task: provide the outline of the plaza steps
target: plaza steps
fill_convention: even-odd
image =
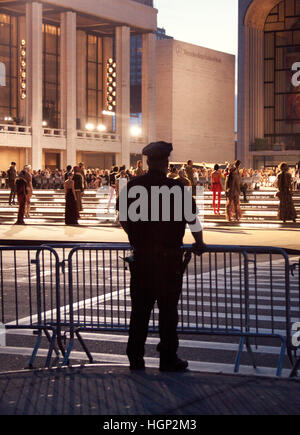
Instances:
[[[242,225],[277,226],[286,226],[277,220],[278,201],[275,197],[275,190],[268,189],[264,190],[250,192],[247,196],[248,202],[243,202],[241,195],[241,207],[243,212]],[[34,190],[33,196],[31,202],[31,208],[30,219],[25,220],[27,224],[52,225],[64,225],[65,198],[63,190]],[[115,200],[113,200],[109,212],[107,209],[109,195],[105,189],[99,190],[86,190],[83,197],[83,206],[84,210],[80,214],[79,224],[92,226],[94,225],[115,223]],[[228,225],[225,219],[225,205],[226,201],[224,193],[222,194],[221,209],[221,216],[215,216],[212,207],[212,192],[205,191],[204,198],[198,198],[197,203],[200,211],[200,215],[206,226]],[[8,206],[9,190],[0,190],[0,224],[13,224],[16,220],[17,216],[18,206]],[[294,193],[294,201],[299,218],[296,225],[300,227],[300,191]]]

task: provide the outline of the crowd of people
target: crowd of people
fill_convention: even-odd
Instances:
[[[213,168],[195,165],[190,159],[185,165],[171,164],[169,168],[168,177],[177,179],[185,186],[192,186],[194,196],[198,185],[205,189],[211,190],[213,194],[212,206],[215,215],[220,215],[221,194],[224,190],[227,200],[225,212],[227,221],[239,221],[242,216],[240,204],[240,196],[243,195],[243,201],[248,202],[247,195],[249,191],[256,190],[266,187],[276,187],[278,191],[277,196],[281,203],[278,217],[282,220],[296,220],[296,211],[285,214],[283,210],[287,208],[292,209],[292,192],[300,187],[300,162],[293,168],[289,168],[287,164],[283,163],[273,170],[265,169],[257,170],[242,168],[240,160],[222,167],[217,164]],[[10,188],[9,205],[14,205],[18,195],[19,213],[17,224],[24,224],[24,217],[30,217],[30,200],[34,189],[65,189],[66,203],[65,224],[74,225],[78,223],[79,213],[83,210],[82,203],[83,192],[87,189],[98,189],[107,185],[109,192],[108,210],[110,209],[113,197],[118,194],[119,178],[130,180],[145,173],[142,161],[138,161],[137,167],[128,169],[124,166],[116,166],[109,169],[86,169],[83,163],[79,163],[76,167],[67,166],[66,170],[52,170],[48,169],[35,171],[28,164],[18,173],[15,161],[7,171],[2,171],[1,188]]]
[[[64,189],[65,175],[70,170],[48,169],[35,171],[34,169],[31,173],[32,179],[32,185],[34,189]],[[257,190],[261,187],[273,187],[277,176],[279,172],[279,168],[275,169],[263,169],[257,170],[244,168],[239,172],[249,190]],[[116,171],[115,167],[108,169],[85,169],[83,164],[78,165],[84,168],[83,173],[85,185],[85,189],[96,189],[102,186],[109,184],[109,179],[111,172]],[[208,168],[204,166],[201,168],[193,167],[189,175],[189,179],[193,179],[196,184],[203,185],[208,191],[211,187],[213,168]],[[117,168],[117,173],[124,171],[129,180],[136,176],[141,174],[138,168],[141,163],[138,163],[137,169],[132,167],[128,169],[124,167]],[[300,188],[300,172],[297,167],[289,168],[295,190]],[[9,175],[10,169],[1,171],[0,189],[9,189]],[[170,166],[170,171],[169,176],[174,178],[182,176],[188,165],[182,168],[176,166]],[[226,177],[230,164],[225,168],[219,168],[224,180]]]

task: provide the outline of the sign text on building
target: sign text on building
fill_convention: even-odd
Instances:
[[[292,78],[291,82],[294,87],[296,87],[300,86],[300,62],[295,62],[292,66],[292,71],[295,72],[292,76]]]

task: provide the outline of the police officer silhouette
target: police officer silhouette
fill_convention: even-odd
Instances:
[[[188,362],[178,358],[177,351],[179,342],[177,334],[178,316],[178,302],[182,289],[183,267],[183,256],[182,245],[185,232],[186,224],[195,225],[197,218],[193,218],[189,223],[182,212],[182,221],[174,220],[174,213],[170,213],[170,221],[163,221],[161,210],[162,206],[160,202],[159,219],[151,220],[151,188],[166,186],[170,189],[175,186],[179,186],[184,191],[182,183],[175,179],[167,178],[168,164],[168,159],[173,149],[172,144],[164,142],[149,143],[144,149],[142,154],[146,156],[149,170],[145,175],[135,178],[128,183],[126,191],[128,211],[133,200],[129,195],[130,189],[136,186],[143,186],[148,193],[147,198],[149,210],[149,221],[132,221],[130,216],[126,219],[121,218],[122,213],[120,213],[120,223],[127,234],[134,253],[130,265],[131,277],[130,290],[132,305],[127,353],[131,370],[141,370],[145,369],[144,354],[144,348],[148,331],[148,325],[153,307],[157,300],[159,311],[159,326],[160,342],[157,348],[160,354],[160,371],[184,371],[188,366]],[[200,225],[196,231],[191,228],[196,242],[193,251],[200,255],[205,251],[206,246],[203,241],[202,230]],[[196,213],[196,205],[194,200],[191,196],[192,209]],[[117,199],[117,207],[120,212],[121,198]],[[171,200],[171,210],[174,205]],[[124,194],[125,189],[119,193]]]

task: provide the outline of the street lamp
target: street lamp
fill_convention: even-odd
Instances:
[[[87,129],[85,130],[92,131],[96,128],[95,127],[94,124],[90,123],[87,123],[85,127]]]
[[[140,137],[142,134],[142,129],[138,126],[132,126],[130,130],[131,136],[137,138],[135,137]]]
[[[100,132],[105,132],[107,129],[105,125],[101,124],[100,123],[97,127],[97,130]]]

